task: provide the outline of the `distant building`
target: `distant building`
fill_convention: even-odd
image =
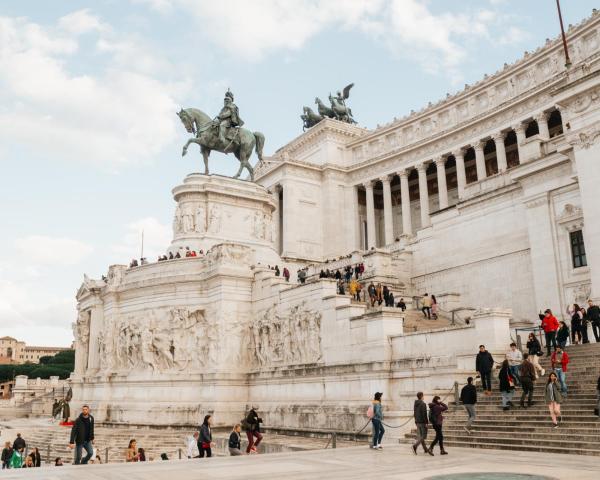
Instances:
[[[35,363],[39,363],[40,358],[44,356],[53,356],[62,351],[69,350],[69,348],[59,347],[28,346],[23,342],[9,336],[0,337],[0,364],[12,364]]]

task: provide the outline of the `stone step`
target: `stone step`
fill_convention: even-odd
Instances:
[[[531,451],[547,453],[568,454],[600,456],[600,450],[594,445],[585,445],[581,447],[577,446],[567,446],[561,447],[544,445],[543,443],[537,444],[532,443],[528,444],[515,444],[511,442],[501,442],[479,441],[476,444],[471,441],[447,440],[445,438],[444,443],[446,447],[480,448],[487,449],[517,450],[520,451]],[[510,455],[507,460],[510,461]]]
[[[595,442],[600,443],[600,429],[592,430],[584,430],[576,428],[559,426],[559,428],[555,429],[549,426],[546,427],[538,426],[535,431],[529,431],[521,428],[511,427],[496,427],[492,430],[488,430],[480,427],[475,423],[471,430],[471,437],[477,437],[500,436],[508,435],[510,439],[512,436],[517,435],[521,438],[536,439],[543,434],[545,438],[551,439],[555,438],[576,437],[577,441],[588,442]],[[447,426],[444,430],[444,436],[459,436],[470,435],[465,431],[463,426]]]

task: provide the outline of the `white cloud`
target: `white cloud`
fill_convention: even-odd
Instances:
[[[493,0],[484,8],[464,7],[458,3],[452,5],[460,11],[434,13],[429,2],[421,0],[293,0],[222,0],[218,2],[198,2],[191,0],[133,0],[137,3],[150,4],[153,8],[164,11],[178,7],[195,18],[199,26],[198,31],[204,41],[212,42],[236,58],[251,62],[259,61],[269,54],[280,51],[291,52],[301,49],[307,42],[324,31],[353,29],[380,40],[396,55],[414,60],[428,73],[444,73],[456,82],[461,82],[460,67],[469,59],[470,53],[482,40],[492,44],[496,43],[507,44],[509,36],[517,43],[525,40],[525,32],[510,23],[507,15],[501,14],[496,6],[499,2]]]
[[[129,39],[115,37],[108,26],[85,10],[65,16],[58,23],[58,28],[43,28],[22,18],[0,18],[0,105],[0,142],[20,142],[34,149],[63,159],[101,164],[110,170],[126,164],[147,162],[176,137],[176,103],[173,98],[173,92],[182,85],[160,80],[156,70],[164,69],[168,62],[162,62],[156,52],[150,55],[140,41],[134,47]],[[79,46],[78,35],[85,32],[105,32],[99,37],[98,48],[92,55],[108,55],[108,59],[101,57],[95,58],[93,72],[73,73],[69,67],[71,61],[75,64]]]
[[[76,265],[94,250],[92,246],[77,240],[65,237],[53,237],[41,235],[31,235],[16,240],[14,245],[17,251],[27,259],[27,262],[33,264],[33,268],[34,276],[39,274],[35,268],[39,265]]]
[[[94,15],[87,9],[83,9],[71,13],[59,18],[58,25],[62,30],[78,35],[96,31],[99,32],[110,30],[109,26],[101,21],[99,17]]]
[[[160,223],[155,217],[148,217],[130,223],[127,227],[127,232],[120,243],[111,247],[114,253],[118,263],[128,263],[131,258],[139,258],[141,251],[142,231],[144,236],[144,256],[151,261],[156,260],[157,256],[164,254],[172,239],[172,230],[171,226]]]

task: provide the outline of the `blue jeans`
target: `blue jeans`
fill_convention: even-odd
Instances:
[[[92,457],[93,453],[93,447],[91,441],[87,441],[81,444],[76,444],[75,449],[75,453],[74,464],[76,465],[83,464],[87,464]],[[82,451],[84,448],[86,451],[86,456],[82,458]]]
[[[561,385],[561,391],[564,395],[565,394],[567,393],[566,374],[563,372],[562,367],[555,367],[555,372],[559,381]]]
[[[511,366],[509,367],[511,375],[514,379],[515,385],[520,385],[521,381],[520,382],[519,370],[520,366],[518,365],[514,365],[516,366]]]
[[[374,418],[372,419],[373,429],[373,446],[376,446],[380,444],[385,431],[383,426],[381,420],[377,419],[378,418]]]
[[[507,408],[509,400],[510,401],[512,401],[514,393],[514,389],[509,391],[501,391],[502,406]]]

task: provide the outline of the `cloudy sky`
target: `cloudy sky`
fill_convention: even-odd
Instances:
[[[445,96],[513,61],[559,33],[554,0],[361,0],[147,0],[25,1],[0,3],[0,268],[0,335],[11,335],[35,345],[69,345],[72,340],[70,325],[75,317],[74,295],[85,273],[98,278],[111,263],[126,263],[139,253],[140,231],[145,230],[146,250],[152,258],[168,245],[173,207],[170,189],[201,164],[197,150],[183,159],[179,154],[187,136],[175,113],[179,108],[195,106],[215,116],[227,87],[231,87],[247,127],[264,132],[268,155],[301,133],[301,108],[354,81],[350,104],[360,125],[371,128]],[[562,1],[565,23],[577,23],[592,12],[594,0]],[[214,172],[230,175],[237,167],[233,159],[213,154],[211,167]]]

